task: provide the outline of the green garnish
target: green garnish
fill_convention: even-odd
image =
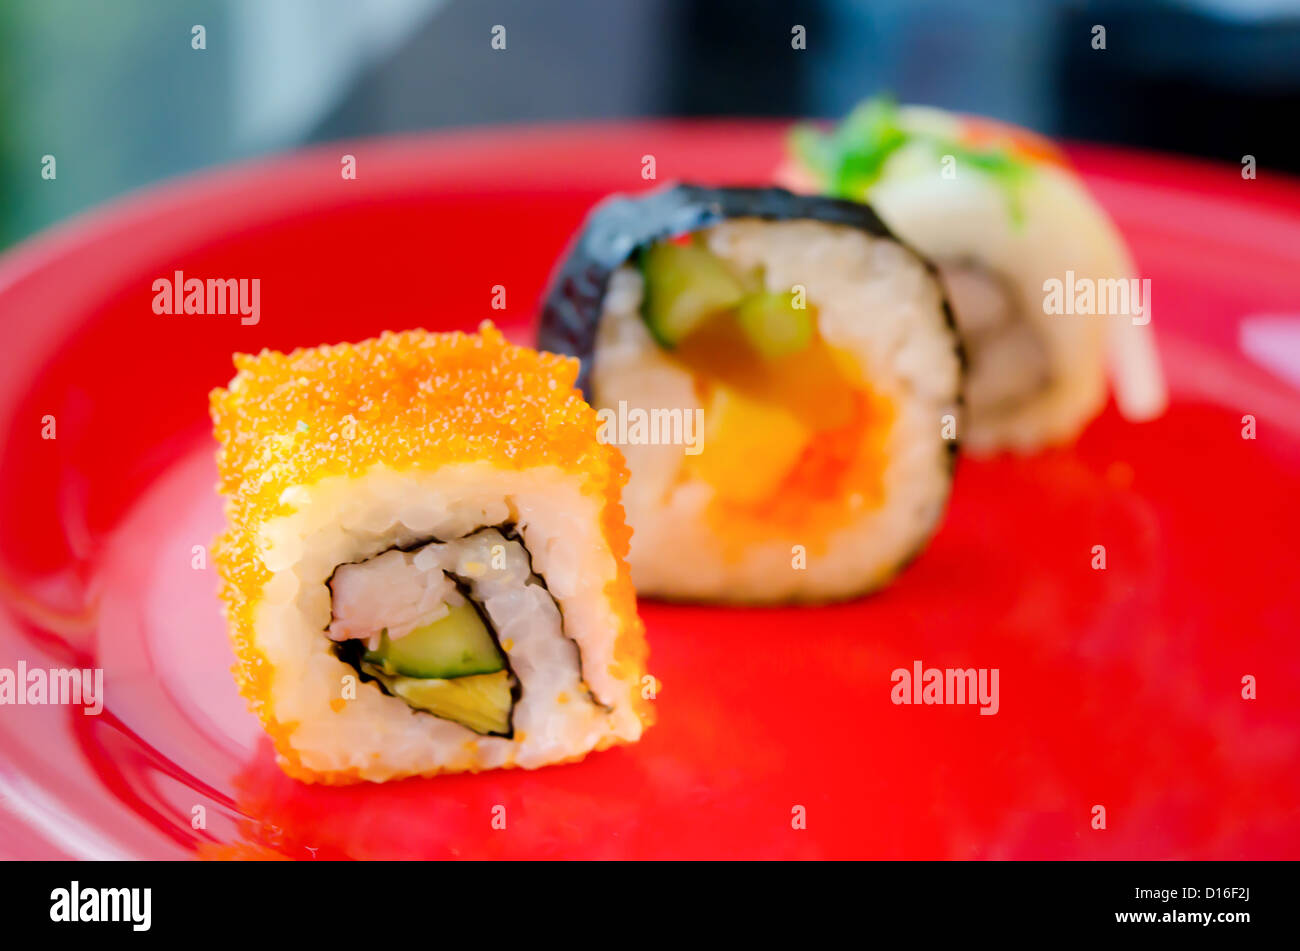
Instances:
[[[828,134],[810,126],[798,126],[792,131],[790,143],[794,155],[819,177],[828,193],[837,197],[861,200],[865,193],[881,176],[886,160],[912,138],[901,124],[897,105],[891,97],[879,96],[868,100],[858,106]]]
[[[868,193],[881,179],[888,159],[904,145],[920,142],[929,144],[937,156],[952,155],[960,167],[973,168],[989,176],[1006,191],[1008,210],[1015,224],[1023,224],[1023,210],[1020,193],[1021,187],[1032,173],[1032,166],[1000,146],[976,148],[960,144],[947,137],[906,129],[896,102],[889,96],[876,96],[859,105],[837,126],[827,133],[810,125],[796,126],[789,135],[789,148],[794,157],[818,179],[825,194],[856,201],[865,201]]]

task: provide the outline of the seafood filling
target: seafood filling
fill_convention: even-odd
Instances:
[[[325,633],[336,643],[336,654],[388,694],[403,699],[411,708],[454,722],[477,734],[513,738],[513,710],[523,699],[526,687],[595,701],[583,684],[578,646],[564,634],[562,615],[544,583],[532,570],[530,558],[519,537],[509,528],[485,528],[461,538],[387,550],[361,562],[338,565],[329,581],[333,617]]]

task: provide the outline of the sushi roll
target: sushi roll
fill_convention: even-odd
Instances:
[[[597,417],[574,387],[578,362],[511,345],[488,323],[478,335],[407,332],[351,344],[235,357],[236,375],[227,388],[213,391],[211,405],[228,526],[215,548],[240,687],[270,735],[286,773],[305,781],[340,783],[512,766],[531,768],[580,758],[590,751],[637,740],[651,720],[644,635],[625,561],[629,535],[619,498],[627,473],[617,448],[597,442]]]
[[[790,189],[867,202],[895,232],[938,265],[964,342],[969,366],[965,395],[969,416],[962,447],[981,453],[1007,448],[1024,452],[1072,440],[1103,407],[1111,381],[1119,410],[1131,420],[1146,420],[1162,413],[1167,399],[1149,325],[1149,299],[1144,314],[1102,316],[1056,312],[1048,303],[1050,284],[1128,288],[1136,270],[1114,226],[1052,143],[1017,127],[920,107],[900,107],[884,97],[865,102],[831,132],[801,126],[791,135],[791,156],[776,177]]]
[[[894,238],[868,207],[847,201],[794,195],[781,189],[711,188],[681,185],[630,198],[611,198],[593,210],[543,301],[539,346],[583,359],[583,389],[606,425],[604,437],[620,444],[632,474],[625,501],[633,534],[630,563],[639,592],[668,598],[748,603],[831,600],[862,594],[885,583],[926,544],[946,508],[959,430],[962,354],[936,273],[920,256]]]

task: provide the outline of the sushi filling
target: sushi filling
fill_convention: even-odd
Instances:
[[[552,663],[568,667],[571,681],[581,683],[581,660],[576,643],[564,636],[562,616],[541,579],[532,572],[528,553],[518,538],[491,527],[452,541],[429,541],[413,547],[394,547],[362,562],[338,565],[330,579],[332,619],[325,633],[335,644],[336,655],[389,695],[401,698],[413,709],[455,722],[478,734],[513,738],[513,711],[523,695],[523,686],[510,659],[516,648],[526,669]]]
[[[977,415],[995,414],[1013,409],[1046,389],[1052,381],[1046,340],[1016,304],[1013,291],[1007,282],[978,264],[962,261],[939,264],[939,272],[965,346],[968,368],[965,395],[968,404]]]
[[[702,453],[687,457],[686,472],[711,486],[714,500],[724,509],[741,510],[770,524],[780,520],[802,522],[809,498],[839,499],[854,476],[849,462],[873,434],[879,438],[889,418],[889,407],[851,374],[850,364],[819,333],[817,309],[800,287],[777,291],[767,288],[761,268],[746,274],[707,247],[702,233],[685,240],[657,243],[640,252],[636,261],[644,283],[641,315],[655,341],[691,374],[706,414]]]

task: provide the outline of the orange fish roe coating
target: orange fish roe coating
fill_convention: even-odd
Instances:
[[[216,541],[215,558],[237,663],[233,670],[241,691],[271,736],[289,774],[307,778],[287,740],[296,724],[276,722],[271,714],[269,665],[256,646],[253,616],[271,574],[260,558],[259,528],[270,519],[293,511],[279,501],[285,489],[337,475],[358,476],[379,463],[395,469],[436,469],[450,464],[481,462],[518,470],[550,465],[583,479],[583,491],[600,499],[604,535],[618,570],[604,591],[620,624],[613,647],[617,665],[628,675],[630,707],[647,727],[654,720],[650,703],[642,698],[640,688],[648,653],[626,561],[630,537],[619,495],[629,475],[617,447],[597,441],[598,419],[575,386],[579,361],[513,345],[488,321],[477,333],[388,332],[361,343],[235,356],[236,375],[227,388],[211,391],[210,407],[218,449],[219,491],[226,496],[227,531]]]

